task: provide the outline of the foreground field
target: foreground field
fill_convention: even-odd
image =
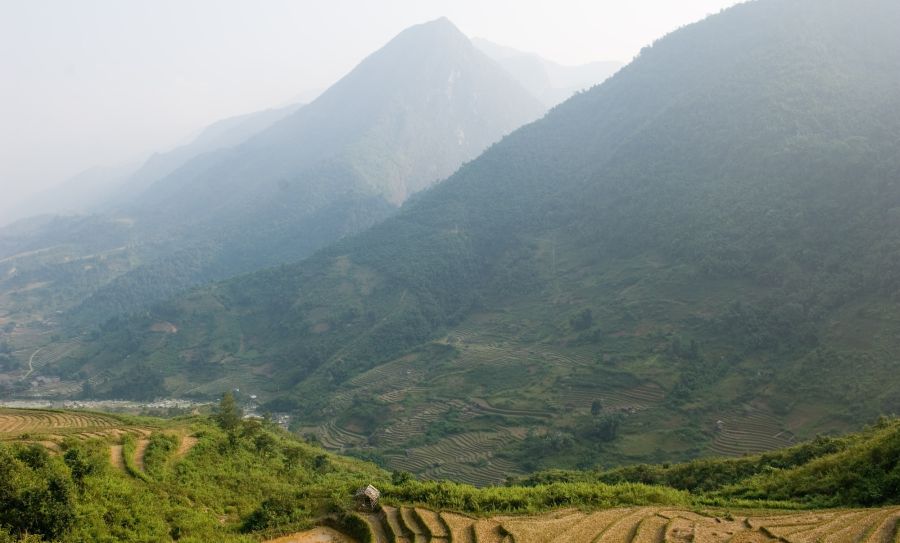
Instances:
[[[368,533],[361,538],[376,543],[400,542],[523,543],[685,543],[692,542],[715,543],[758,543],[771,542],[794,543],[896,543],[899,539],[900,508],[841,510],[771,514],[764,512],[738,515],[725,512],[704,513],[655,507],[617,508],[588,513],[575,510],[561,511],[539,516],[502,516],[479,519],[452,513],[437,513],[426,509],[386,506],[381,513],[362,516]],[[321,532],[313,531],[275,540],[280,543],[311,541],[343,541],[339,539],[312,539]]]
[[[638,466],[613,472],[546,472],[517,484],[479,488],[450,481],[423,481],[364,462],[331,454],[282,430],[269,420],[243,419],[233,403],[223,400],[217,416],[155,419],[76,411],[5,409],[0,417],[0,541],[24,542],[33,533],[53,542],[112,541],[254,542],[439,543],[635,542],[786,543],[899,543],[900,513],[900,421],[885,419],[856,435],[814,441],[769,455],[668,466]],[[380,490],[383,510],[372,514],[355,513],[354,493],[369,483]],[[337,528],[346,538],[322,525]]]

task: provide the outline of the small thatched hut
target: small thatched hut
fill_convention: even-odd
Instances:
[[[355,497],[357,509],[365,511],[374,511],[378,509],[378,501],[380,497],[380,491],[371,485],[367,485],[366,487],[358,489],[354,497]]]

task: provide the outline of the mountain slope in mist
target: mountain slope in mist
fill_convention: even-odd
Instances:
[[[894,329],[900,280],[900,233],[898,229],[900,118],[900,7],[888,0],[761,0],[737,6],[664,37],[599,87],[570,99],[539,121],[518,130],[438,186],[413,199],[396,216],[301,263],[240,277],[169,303],[142,318],[114,325],[82,354],[93,365],[124,376],[138,359],[171,379],[173,394],[189,389],[214,394],[224,383],[250,386],[274,408],[291,409],[332,437],[334,424],[352,429],[343,446],[374,445],[386,462],[402,468],[422,441],[403,442],[402,421],[434,406],[454,406],[424,439],[434,442],[454,433],[500,432],[492,447],[523,470],[543,463],[610,462],[753,452],[820,431],[844,428],[900,408],[894,353],[900,348]],[[151,332],[160,319],[178,326],[177,335]],[[522,426],[534,432],[504,433],[497,428]],[[371,406],[384,404],[381,417],[371,418]],[[473,460],[466,470],[488,469]]]
[[[148,188],[126,209],[133,211],[139,225],[158,238],[178,240],[173,243],[162,242],[161,257],[114,281],[85,302],[77,316],[94,320],[140,308],[194,284],[305,257],[326,244],[366,228],[390,215],[407,197],[446,177],[507,133],[543,114],[544,107],[493,61],[479,51],[449,20],[441,19],[407,29],[313,101],[238,146],[198,156]]]
[[[546,59],[532,53],[527,53],[511,48],[499,45],[481,38],[474,38],[473,43],[482,51],[501,65],[532,94],[537,97],[548,107],[552,107],[564,101],[577,92],[599,85],[625,65],[617,61],[597,61],[580,65],[563,65]]]

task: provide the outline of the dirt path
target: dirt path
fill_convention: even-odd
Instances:
[[[145,471],[144,458],[145,452],[149,444],[149,440],[142,439],[137,441],[134,454],[134,466],[142,472]]]
[[[294,534],[276,539],[266,541],[265,543],[356,543],[354,540],[332,529],[323,527],[319,527],[308,531]]]
[[[33,364],[33,358],[45,347],[40,347],[33,352],[29,358],[28,362],[29,368],[28,372],[22,377],[23,380],[28,378],[34,371]]]
[[[110,445],[110,463],[117,469],[122,472],[126,471],[123,455],[123,445]]]
[[[179,447],[176,452],[175,457],[177,460],[183,457],[199,442],[198,438],[191,436],[184,436],[181,440]]]

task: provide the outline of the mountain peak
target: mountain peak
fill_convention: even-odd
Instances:
[[[385,48],[389,48],[392,44],[397,44],[402,47],[410,47],[412,42],[414,47],[418,48],[445,47],[463,44],[467,46],[472,46],[471,41],[463,32],[446,17],[442,17],[437,19],[414,25],[405,29],[389,42]]]
[[[443,16],[436,19],[411,26],[406,30],[414,30],[416,29],[434,31],[453,31],[462,34],[458,27],[446,16]]]

